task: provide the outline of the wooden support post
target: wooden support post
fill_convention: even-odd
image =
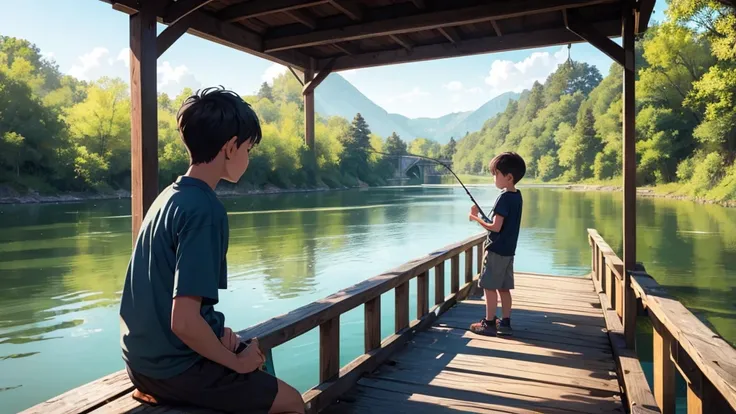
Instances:
[[[700,367],[674,339],[672,339],[670,350],[671,355],[670,357],[683,378],[687,383],[687,414],[700,414],[719,413],[732,414],[736,413],[724,396],[719,392],[708,378],[703,373]]]
[[[340,368],[339,358],[340,352],[339,323],[339,315],[320,325],[320,382],[322,383],[337,376]]]
[[[132,233],[133,243],[136,242],[142,221],[158,193],[157,84],[157,40],[156,21],[157,2],[142,2],[139,12],[130,16],[130,75],[131,97],[131,187]]]
[[[428,272],[425,271],[417,277],[417,319],[421,319],[422,316],[426,315],[429,311],[429,285]]]
[[[611,268],[607,264],[605,274],[606,285],[605,286],[605,291],[608,301],[607,305],[609,309],[614,309],[615,305],[615,276]]]
[[[451,258],[451,286],[450,293],[454,293],[458,292],[459,288],[459,256],[457,255]]]
[[[654,395],[662,414],[675,414],[675,370],[674,365],[671,359],[671,348],[672,338],[666,327],[652,314],[650,314],[653,326],[653,361]]]
[[[409,325],[409,283],[405,282],[395,288],[395,332],[398,332]]]
[[[485,254],[484,248],[484,244],[479,244],[477,247],[477,253],[476,251],[477,257],[476,256],[477,264],[477,273],[480,277],[480,275],[483,270],[483,266],[484,252]]]
[[[305,124],[305,143],[312,153],[314,155],[315,145],[314,143],[315,125],[314,90],[313,89],[303,93]],[[314,62],[310,58],[310,67],[307,68],[304,73],[304,86],[308,85],[314,78]]]
[[[365,329],[364,333],[365,343],[365,353],[366,353],[381,346],[381,297],[380,295],[375,298],[366,302],[364,309],[365,317]]]
[[[636,188],[635,177],[636,173],[635,130],[635,83],[634,28],[635,16],[633,7],[624,7],[622,42],[624,50],[625,64],[623,70],[623,209],[623,250],[624,272],[624,316],[623,321],[626,344],[628,348],[633,349],[635,344],[636,303],[632,288],[630,271],[634,270],[636,263],[636,216],[635,212],[636,204]]]
[[[445,262],[443,262],[434,267],[435,283],[435,292],[434,296],[435,298],[434,303],[437,304],[444,302],[444,296],[445,266]]]
[[[598,253],[598,294],[604,291],[606,283],[605,274],[606,276],[606,258],[603,252],[599,248]]]
[[[473,252],[472,248],[469,249],[464,252],[465,258],[465,283],[470,283],[473,279]]]

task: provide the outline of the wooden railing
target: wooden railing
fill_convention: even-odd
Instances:
[[[443,313],[468,295],[472,288],[474,279],[481,265],[485,233],[472,237],[410,262],[286,314],[269,320],[237,333],[243,338],[257,337],[262,348],[266,352],[319,326],[319,384],[304,394],[307,412],[315,413],[331,404],[335,399],[353,386],[364,374],[372,371],[385,361],[393,352],[410,339],[414,332],[428,327]],[[365,352],[343,367],[339,365],[340,349],[339,331],[341,315],[361,305],[365,308]],[[386,338],[381,338],[381,295],[393,289],[395,293],[395,310],[394,333]],[[417,278],[417,319],[409,322],[409,281]],[[429,272],[433,269],[434,280],[434,305],[430,310],[429,291]],[[445,297],[445,263],[450,259],[450,294]],[[464,254],[464,285],[460,286],[460,254]],[[473,271],[474,249],[476,260],[476,272]]]
[[[687,383],[687,414],[702,413],[736,413],[736,350],[701,321],[654,280],[639,263],[634,270],[624,271],[623,263],[595,229],[588,229],[592,255],[592,278],[601,298],[619,374],[631,412],[659,412],[666,414],[675,413],[675,368],[679,371]],[[636,317],[645,312],[653,323],[653,394],[646,380],[635,351]]]

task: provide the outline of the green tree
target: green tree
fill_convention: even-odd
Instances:
[[[257,95],[259,99],[269,99],[267,100],[272,101],[274,100],[272,87],[266,82],[263,82],[261,85]]]
[[[403,155],[407,153],[407,145],[394,131],[386,140],[384,147],[384,152],[393,155]]]

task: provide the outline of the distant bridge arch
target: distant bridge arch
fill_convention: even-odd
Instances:
[[[426,184],[439,182],[439,177],[443,175],[447,174],[447,169],[433,161],[410,155],[406,155],[398,157],[396,173],[394,178],[399,180],[410,179],[419,179],[422,183]],[[438,159],[441,163],[452,167],[452,160],[448,159]]]

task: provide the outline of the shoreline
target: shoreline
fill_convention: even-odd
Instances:
[[[130,191],[120,190],[109,193],[79,193],[73,192],[50,195],[44,195],[34,192],[26,194],[19,194],[6,188],[0,187],[0,205],[58,204],[74,203],[97,200],[114,200],[131,199]],[[231,198],[245,196],[258,196],[267,195],[324,192],[341,191],[363,188],[380,188],[393,186],[384,186],[370,187],[362,182],[358,187],[338,187],[334,188],[326,187],[282,189],[274,186],[268,186],[264,189],[252,190],[216,189],[215,191],[220,198]],[[656,187],[641,187],[636,189],[637,197],[656,198],[694,202],[700,204],[708,204],[731,208],[736,207],[736,200],[718,201],[700,198],[669,192],[658,191]],[[531,183],[523,187],[534,188],[550,188],[563,189],[571,191],[610,192],[617,192],[622,190],[622,186],[602,184],[569,184],[547,183]],[[467,186],[488,185],[492,183],[472,183]],[[436,186],[456,186],[459,184],[439,184]]]

